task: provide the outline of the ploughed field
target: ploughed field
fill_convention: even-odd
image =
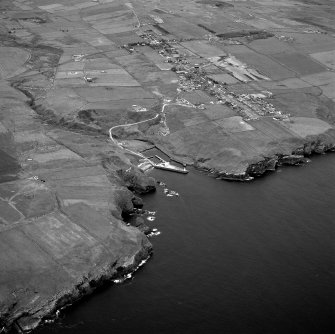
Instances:
[[[121,276],[135,269],[151,252],[150,242],[139,229],[125,225],[121,215],[130,212],[141,202],[134,194],[155,190],[154,180],[137,167],[140,162],[138,153],[156,146],[176,160],[210,172],[219,178],[245,180],[273,169],[279,164],[302,164],[308,155],[334,150],[335,136],[335,89],[334,56],[335,48],[333,11],[327,1],[308,2],[304,1],[185,1],[61,0],[21,0],[0,2],[0,236],[2,273],[0,277],[0,327],[34,328],[45,318],[54,315],[57,309],[78,299],[104,281]]]

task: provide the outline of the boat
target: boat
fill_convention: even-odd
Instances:
[[[156,155],[156,158],[162,162],[158,163],[154,163],[153,166],[153,167],[158,169],[170,171],[179,173],[186,174],[189,172],[185,167],[181,168],[170,163],[164,160],[160,157]]]

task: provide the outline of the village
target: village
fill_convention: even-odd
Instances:
[[[154,210],[146,210],[141,196],[158,190],[171,200],[182,199],[178,191],[153,178],[154,172],[191,181],[196,170],[218,182],[224,180],[245,182],[273,173],[282,165],[304,165],[312,155],[335,151],[335,31],[332,5],[325,1],[225,0],[135,0],[2,0],[0,4],[0,281],[0,333],[13,329],[23,333],[55,318],[62,308],[79,300],[107,281],[117,283],[129,278],[152,256],[152,245],[147,236],[159,235],[158,227],[148,225],[155,220]],[[129,224],[123,219],[134,214],[135,224]],[[140,211],[148,216],[135,217]]]

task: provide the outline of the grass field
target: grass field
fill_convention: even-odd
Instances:
[[[0,57],[1,61],[0,66],[0,78],[4,79],[9,78],[19,71],[20,71],[20,67],[28,60],[30,56],[29,52],[26,51],[22,49],[11,47],[1,47],[0,50]]]
[[[310,56],[319,62],[323,64],[327,67],[331,69],[335,70],[335,50],[331,50],[331,51],[320,52],[311,54]]]
[[[196,54],[202,57],[208,58],[211,57],[224,56],[225,52],[222,50],[209,44],[207,41],[187,41],[189,42],[185,42],[181,43],[184,47],[190,50]]]
[[[316,118],[298,117],[293,117],[291,118],[292,122],[288,123],[287,122],[287,127],[296,134],[301,137],[305,137],[313,135],[318,135],[323,133],[332,128],[332,126],[325,122],[321,120]]]
[[[249,51],[238,54],[237,58],[249,65],[252,68],[254,68],[264,75],[274,80],[281,80],[294,77],[296,74],[292,71],[286,68],[277,62],[268,57],[264,55],[261,55],[255,52]]]
[[[300,53],[280,53],[272,55],[274,59],[288,68],[300,75],[307,75],[315,73],[319,73],[325,71],[326,69],[325,67],[317,63],[307,56]]]

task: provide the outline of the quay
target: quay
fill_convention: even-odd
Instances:
[[[161,162],[159,163],[155,163],[151,162],[151,163],[153,167],[158,169],[170,171],[179,173],[186,174],[189,172],[185,167],[181,168],[174,165],[169,162],[166,161],[157,155],[154,156]],[[152,158],[153,157],[149,157],[148,159]]]

